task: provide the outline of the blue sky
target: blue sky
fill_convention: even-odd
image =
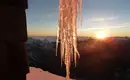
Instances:
[[[83,0],[83,10],[82,14],[83,18],[82,26],[79,25],[78,28],[78,35],[90,36],[94,36],[96,32],[100,31],[104,31],[110,35],[108,36],[130,36],[130,0]],[[28,30],[28,34],[31,35],[38,35],[36,36],[45,35],[56,35],[56,32],[58,24],[58,2],[60,1],[56,0],[29,0],[29,8],[27,11],[27,16]]]

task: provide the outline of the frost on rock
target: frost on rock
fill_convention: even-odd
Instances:
[[[61,59],[61,63],[63,62],[66,66],[66,79],[69,80],[70,70],[69,71],[71,64],[71,62],[74,62],[76,66],[76,60],[78,55],[79,58],[79,54],[77,50],[77,24],[76,26],[77,22],[78,12],[80,12],[80,22],[81,20],[81,14],[82,10],[81,8],[82,4],[82,0],[59,0],[59,25],[57,35],[56,53],[57,54],[58,43],[60,39]]]

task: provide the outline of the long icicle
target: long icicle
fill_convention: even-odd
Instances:
[[[66,67],[66,79],[69,80],[70,80],[70,70],[71,62],[73,62],[73,59],[76,66],[77,55],[78,57],[80,56],[77,49],[77,22],[78,10],[80,13],[80,21],[83,21],[81,20],[82,18],[81,19],[82,8],[81,10],[82,6],[82,0],[59,0],[59,23],[57,35],[56,46],[56,54],[57,56],[58,48],[58,43],[60,39],[60,45],[61,61],[61,65],[63,61]]]

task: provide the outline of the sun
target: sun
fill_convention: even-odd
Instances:
[[[96,38],[99,39],[105,39],[107,36],[105,32],[99,32],[97,33],[96,34]]]

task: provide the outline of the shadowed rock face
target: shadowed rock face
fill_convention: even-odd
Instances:
[[[71,78],[77,78],[92,79],[107,80],[111,80],[119,78],[118,80],[123,80],[127,78],[129,79],[128,76],[129,72],[130,73],[128,70],[130,67],[130,63],[129,65],[130,59],[130,42],[128,41],[121,41],[117,40],[107,41],[90,40],[92,39],[78,42],[78,49],[81,56],[82,57],[78,60],[77,67],[74,67],[74,65],[72,65],[71,70]],[[38,45],[36,40],[34,45],[34,43],[28,44],[28,48],[29,54],[28,53],[30,65],[36,67],[38,67],[42,69],[58,75],[66,77],[65,76],[65,68],[64,64],[61,68],[60,55],[60,53],[59,52],[57,58],[55,55],[55,42],[50,42],[49,46],[50,45],[54,46],[50,48],[44,48],[44,44],[47,44],[45,43],[39,47],[39,43]],[[60,49],[58,50],[60,51]]]

